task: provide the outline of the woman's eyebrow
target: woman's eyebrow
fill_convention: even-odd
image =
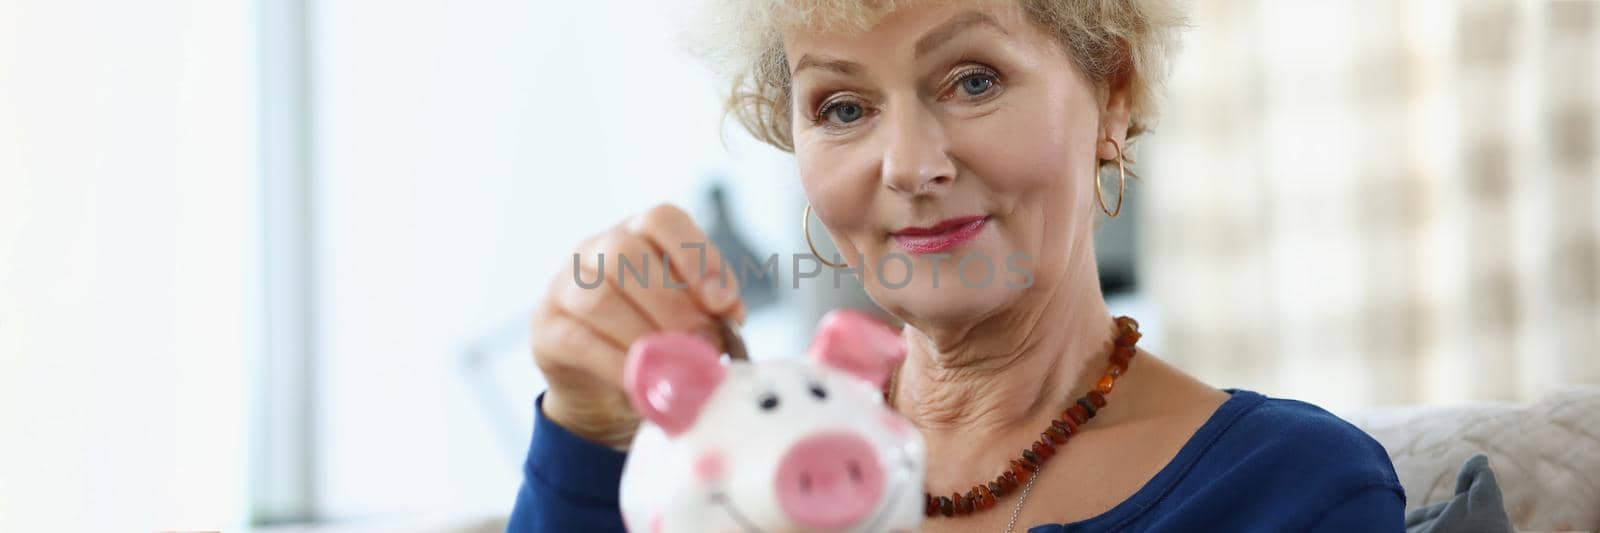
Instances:
[[[954,16],[949,20],[924,34],[914,45],[914,55],[920,56],[936,48],[962,32],[976,26],[987,26],[1006,35],[1010,35],[994,18],[987,14],[977,11],[965,11]],[[824,57],[815,57],[806,53],[797,62],[789,76],[794,77],[807,68],[819,68],[847,75],[853,75],[861,70],[861,64],[847,60]]]
[[[967,29],[977,26],[988,26],[1003,34],[1010,35],[996,20],[987,14],[977,11],[966,11],[952,17],[951,19],[927,33],[917,41],[914,47],[914,55],[920,56],[939,46]]]
[[[791,73],[791,78],[797,75],[803,70],[809,68],[819,68],[850,76],[861,69],[861,65],[851,61],[824,57],[819,58],[806,54],[797,61],[796,66]]]

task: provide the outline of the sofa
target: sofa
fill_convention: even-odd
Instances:
[[[1407,512],[1449,501],[1456,495],[1457,475],[1469,458],[1480,454],[1486,456],[1499,490],[1506,516],[1517,531],[1600,531],[1600,385],[1558,388],[1529,403],[1478,403],[1443,406],[1392,407],[1340,414],[1385,445],[1407,494]]]

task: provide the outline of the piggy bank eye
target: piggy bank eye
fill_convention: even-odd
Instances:
[[[809,390],[812,396],[820,400],[826,399],[827,395],[827,391],[818,383],[812,382],[809,387]]]
[[[774,394],[770,393],[766,393],[761,398],[759,402],[760,408],[764,411],[771,411],[777,408],[779,401],[778,397]]]

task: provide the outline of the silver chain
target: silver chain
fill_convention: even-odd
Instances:
[[[1019,497],[1019,500],[1010,517],[1006,526],[1005,533],[1012,533],[1014,526],[1024,502],[1029,494],[1034,483],[1038,478],[1042,470],[1042,464],[1040,469],[1034,471],[1025,485]]]

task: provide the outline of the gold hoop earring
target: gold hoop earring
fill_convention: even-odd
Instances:
[[[1107,139],[1115,147],[1117,154],[1116,159],[1119,170],[1119,184],[1115,210],[1109,208],[1104,200],[1101,186],[1099,160],[1096,161],[1095,178],[1095,187],[1097,199],[1102,210],[1107,214],[1108,218],[1114,218],[1119,215],[1122,206],[1125,189],[1126,174],[1125,161],[1120,145],[1114,140]]]
[[[811,235],[809,231],[809,221],[812,209],[811,205],[808,203],[803,210],[802,221],[802,231],[806,242],[810,251],[818,261],[827,266],[834,268],[845,268],[849,265],[842,263],[834,263],[822,257],[813,244]]]

